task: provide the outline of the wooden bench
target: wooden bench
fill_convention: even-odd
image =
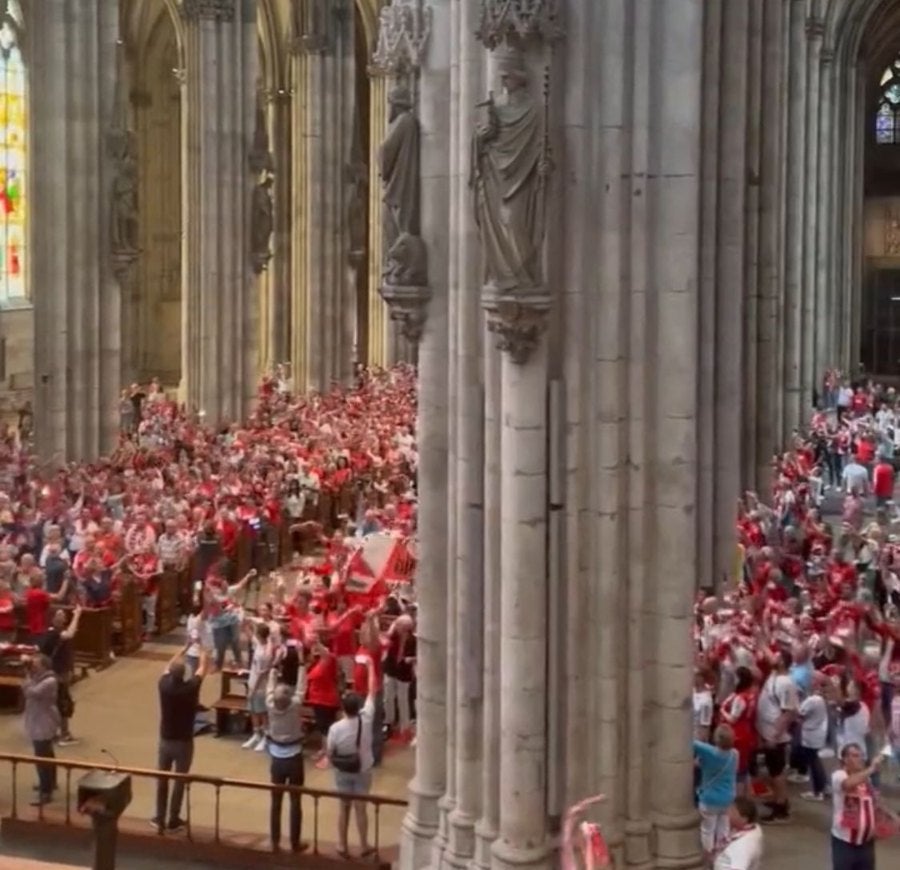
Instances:
[[[24,675],[6,673],[0,675],[0,709],[21,713],[24,708],[24,695],[23,691]]]
[[[211,708],[215,711],[217,737],[227,733],[230,718],[234,716],[242,717],[245,731],[249,731],[250,723],[247,694],[247,682],[249,675],[249,671],[241,671],[230,668],[224,668],[221,672],[221,694],[219,700],[214,703]],[[239,688],[234,687],[234,683],[240,684]]]

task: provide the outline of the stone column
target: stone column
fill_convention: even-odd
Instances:
[[[628,652],[651,662],[643,703],[652,703],[651,722],[646,724],[649,752],[645,752],[646,765],[633,773],[642,778],[646,769],[654,771],[647,795],[655,831],[654,867],[702,868],[691,782],[693,759],[689,710],[693,668],[692,599],[695,588],[698,403],[715,401],[713,396],[697,394],[699,356],[697,347],[698,299],[699,190],[701,167],[700,121],[704,0],[674,0],[654,7],[654,44],[661,62],[656,70],[655,105],[650,130],[668,147],[650,150],[646,188],[649,250],[646,291],[650,301],[647,336],[655,349],[656,365],[648,371],[646,413],[640,416],[650,468],[643,509],[648,548],[641,615],[651,612],[646,622],[648,646]]]
[[[268,274],[269,288],[268,321],[266,325],[268,358],[262,363],[268,366],[288,361],[290,353],[292,262],[291,250],[295,235],[292,230],[291,209],[291,192],[293,183],[291,159],[291,89],[279,86],[265,96],[271,107],[272,141],[275,171],[273,255]]]
[[[456,342],[456,400],[455,503],[449,508],[456,511],[456,576],[454,617],[456,649],[455,736],[455,805],[450,814],[446,860],[450,867],[467,868],[475,855],[475,826],[481,810],[483,764],[492,762],[483,755],[482,735],[484,626],[484,401],[480,359],[482,323],[479,298],[480,276],[479,244],[469,185],[471,166],[467,145],[474,132],[474,107],[482,94],[481,75],[484,52],[475,38],[475,3],[465,2],[452,6],[455,66],[453,91],[457,98],[451,106],[452,140],[455,146],[451,153],[451,183],[454,200],[451,227],[451,257],[455,264],[454,286]]]
[[[817,202],[821,192],[819,186],[819,131],[821,104],[820,100],[822,67],[821,62],[822,46],[825,26],[823,21],[811,17],[806,23],[807,47],[805,171],[804,206],[804,288],[801,315],[803,323],[803,349],[801,380],[803,417],[800,422],[805,423],[813,392],[820,382],[822,371],[817,368],[816,342],[817,312],[817,247],[819,222],[815,219],[819,214]]]
[[[48,0],[33,18],[30,65],[32,225],[31,269],[34,291],[34,391],[36,451],[46,460],[90,460],[113,446],[118,428],[118,391],[120,387],[120,296],[111,261],[111,188],[113,161],[106,148],[113,121],[117,39],[119,35],[118,4],[97,0]]]
[[[355,86],[353,10],[348,0],[314,0],[321,14],[306,21],[306,29],[297,36],[296,49],[305,55],[297,86],[303,90],[299,101],[301,131],[305,139],[300,156],[303,164],[299,169],[303,179],[299,193],[303,198],[302,272],[295,272],[295,284],[302,284],[302,296],[295,300],[295,316],[308,322],[303,336],[295,336],[295,349],[298,339],[306,339],[300,355],[305,360],[298,387],[326,390],[335,382],[347,381],[352,374],[352,335],[348,340],[347,317],[355,312],[355,302],[348,296],[350,246],[347,219]]]
[[[208,423],[242,418],[256,395],[258,373],[258,309],[250,260],[249,216],[252,186],[255,181],[247,162],[254,128],[258,63],[257,0],[186,0],[182,8],[185,19],[185,66],[187,99],[183,100],[186,180],[184,198],[184,222],[187,229],[184,240],[182,358],[185,398],[189,406],[203,412]]]
[[[764,494],[771,483],[771,455],[784,443],[781,439],[781,388],[783,373],[778,363],[780,330],[779,299],[781,290],[782,272],[779,242],[783,235],[783,212],[781,207],[783,188],[781,170],[783,148],[782,144],[783,74],[784,69],[782,0],[765,0],[763,26],[762,92],[761,96],[760,225],[757,332],[757,400],[756,429],[757,481]]]
[[[501,543],[502,531],[500,522],[502,449],[501,430],[501,366],[500,353],[487,334],[484,339],[484,514],[483,586],[482,601],[483,658],[482,715],[481,814],[475,826],[476,846],[473,867],[479,870],[491,870],[491,848],[498,832],[500,803],[500,776],[499,763],[501,740],[500,715],[501,658],[500,620],[501,604]]]
[[[735,555],[734,512],[736,501],[741,494],[742,461],[744,352],[743,342],[746,302],[744,290],[746,201],[748,172],[747,155],[748,34],[750,7],[744,0],[725,0],[723,14],[718,164],[718,217],[716,301],[714,308],[715,382],[714,401],[701,403],[701,408],[711,403],[715,420],[713,509],[714,548],[709,581],[718,584],[733,578]]]
[[[402,825],[400,870],[417,870],[429,866],[439,819],[438,801],[444,793],[447,779],[447,685],[449,664],[447,654],[448,612],[456,604],[448,599],[447,577],[448,443],[448,294],[449,256],[447,230],[450,196],[449,112],[447,105],[450,88],[450,60],[449,39],[430,39],[420,75],[421,181],[421,236],[427,246],[431,297],[419,347],[419,401],[417,434],[419,449],[419,563],[417,579],[419,609],[417,662],[419,681],[416,774],[410,785],[409,810]],[[434,33],[450,33],[450,0],[433,0]]]
[[[547,834],[547,655],[548,651],[547,466],[548,317],[553,293],[543,283],[540,257],[527,258],[529,247],[539,252],[543,237],[550,164],[546,92],[540,87],[550,54],[545,47],[552,36],[558,35],[544,15],[536,28],[520,28],[507,3],[485,3],[479,37],[494,52],[495,93],[503,83],[513,112],[490,101],[483,108],[473,146],[473,184],[485,265],[482,298],[489,329],[501,350],[501,392],[500,559],[501,584],[500,597],[499,825],[492,847],[491,870],[544,870],[550,861]],[[485,175],[500,157],[495,149],[514,148],[521,170],[514,188],[502,176],[496,197]],[[520,128],[512,142],[507,124],[510,117],[525,119],[533,126],[526,142]],[[533,197],[534,212],[522,213],[525,197]]]
[[[806,0],[790,0],[790,19],[788,93],[787,172],[786,187],[784,311],[784,340],[783,397],[784,415],[779,443],[787,443],[790,433],[802,423],[805,404],[802,381],[802,364],[804,341],[803,301],[804,285],[804,199],[807,182],[805,175],[806,143],[806,75],[807,71]]]
[[[817,380],[838,358],[832,323],[838,313],[833,309],[831,290],[832,234],[834,223],[832,140],[834,133],[832,129],[833,107],[833,51],[821,52],[821,87],[819,105],[819,137],[817,216],[816,225],[818,233],[816,251],[815,368]]]

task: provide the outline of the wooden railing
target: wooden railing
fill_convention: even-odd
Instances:
[[[86,823],[79,825],[76,821],[80,815],[76,802],[77,780],[73,782],[72,771],[112,770],[140,779],[158,781],[162,778],[173,783],[179,781],[184,782],[184,805],[187,839],[192,843],[222,844],[221,799],[223,791],[234,789],[249,793],[299,793],[303,801],[313,803],[311,839],[304,833],[309,843],[309,855],[320,856],[323,841],[320,835],[320,803],[324,801],[338,802],[344,799],[361,802],[372,808],[374,817],[373,859],[377,865],[380,861],[380,854],[384,847],[381,828],[381,814],[386,807],[403,808],[408,805],[404,799],[374,795],[346,795],[333,791],[286,785],[274,785],[266,782],[193,774],[187,774],[55,758],[51,759],[21,754],[0,753],[0,765],[11,765],[11,797],[4,817],[16,821],[20,820],[19,778],[22,765],[47,765],[64,772],[64,783],[57,781],[57,786],[64,791],[61,821],[56,815],[49,819],[42,804],[35,809],[38,822],[61,823],[68,827],[84,827]],[[199,787],[211,788],[214,794],[213,811],[214,822],[211,834],[205,829],[206,835],[192,827],[192,791]],[[249,834],[267,834],[267,831],[234,831],[229,829],[228,833]],[[308,830],[306,822],[308,807],[304,814],[304,828]],[[127,823],[129,816],[127,810],[123,818]],[[161,829],[158,836],[167,836]]]

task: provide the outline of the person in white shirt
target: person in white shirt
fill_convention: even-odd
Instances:
[[[885,756],[879,755],[870,765],[866,766],[863,748],[857,744],[847,743],[840,752],[841,767],[832,774],[833,810],[831,837],[833,870],[875,870],[875,798],[871,777],[878,772]]]
[[[698,670],[695,674],[695,682],[693,694],[693,725],[694,739],[706,742],[710,742],[711,727],[714,709],[712,692],[706,681],[705,675]]]
[[[773,670],[761,688],[757,703],[757,731],[764,753],[766,766],[773,790],[772,815],[763,821],[787,820],[789,816],[786,775],[787,755],[790,739],[790,725],[795,720],[799,706],[795,684],[788,674],[791,662],[790,654],[780,650],[773,658]]]
[[[375,709],[375,694],[377,683],[373,661],[370,657],[367,661],[368,671],[368,695],[364,704],[360,706],[360,697],[354,693],[349,693],[342,698],[343,718],[331,725],[326,738],[326,754],[335,772],[335,790],[344,795],[367,795],[370,789],[374,759],[372,746]],[[348,836],[350,809],[354,807],[356,822],[361,848],[361,859],[374,855],[374,849],[368,845],[368,825],[366,803],[348,798],[341,798],[338,821],[338,854],[345,859],[349,859]]]
[[[845,466],[842,472],[842,482],[845,491],[849,493],[854,492],[860,495],[864,495],[868,494],[870,488],[869,483],[869,477],[867,469],[852,457]]]
[[[848,687],[846,700],[840,706],[836,732],[838,753],[842,753],[844,746],[855,745],[862,747],[863,759],[867,758],[867,746],[871,721],[871,715],[868,706],[860,700],[858,691],[855,685],[851,683]]]
[[[798,713],[801,724],[801,752],[810,777],[811,790],[800,794],[803,800],[823,801],[826,785],[825,771],[819,753],[826,746],[828,729],[828,708],[822,692],[827,679],[817,673],[813,679],[812,693],[801,702]]]
[[[763,843],[763,833],[758,823],[758,812],[753,799],[738,795],[729,810],[730,831],[729,840],[715,858],[713,870],[758,870],[762,867]]]

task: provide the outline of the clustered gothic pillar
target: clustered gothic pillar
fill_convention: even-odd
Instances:
[[[185,170],[182,347],[183,395],[188,406],[203,414],[209,424],[243,418],[255,396],[258,376],[258,306],[251,260],[250,215],[251,191],[257,180],[248,164],[254,130],[258,63],[257,0],[185,0],[182,9],[185,22],[184,79],[186,98],[182,100],[185,128],[183,165]]]
[[[352,374],[354,323],[356,308],[354,284],[349,271],[350,246],[348,218],[354,102],[354,41],[353,8],[350,0],[310,0],[300,10],[294,50],[296,54],[294,88],[301,94],[295,101],[295,214],[301,214],[302,236],[295,240],[294,272],[295,292],[291,310],[294,321],[292,356],[297,388],[327,390],[335,383],[348,382]]]
[[[42,457],[57,461],[91,459],[112,447],[117,432],[120,359],[120,302],[111,256],[113,227],[112,180],[116,166],[108,146],[114,120],[118,4],[94,0],[48,0],[31,19],[30,96],[33,129],[31,158],[32,284],[34,289],[35,413],[36,448]]]

